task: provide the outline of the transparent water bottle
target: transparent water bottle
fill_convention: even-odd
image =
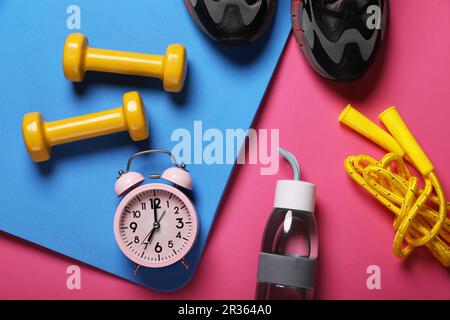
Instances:
[[[255,299],[260,300],[273,300],[277,299],[296,300],[313,299],[316,264],[318,255],[318,240],[316,224],[314,215],[315,199],[315,185],[300,180],[300,170],[297,161],[293,155],[280,148],[280,152],[291,164],[294,171],[294,180],[279,180],[276,187],[274,209],[265,228],[259,260],[257,285]]]

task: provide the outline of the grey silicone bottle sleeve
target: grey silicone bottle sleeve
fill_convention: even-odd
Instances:
[[[261,252],[259,258],[257,281],[260,283],[270,283],[292,287],[307,289],[311,289],[314,288],[315,276],[315,271],[317,259],[311,259],[303,257],[299,257],[273,254]]]

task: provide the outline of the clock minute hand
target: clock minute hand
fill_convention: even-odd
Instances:
[[[145,236],[141,243],[140,243],[141,245],[145,243],[143,242],[145,242],[147,238],[151,237],[151,236],[155,229],[155,227],[152,227],[152,228],[149,233]]]
[[[154,210],[153,208],[154,214],[154,221],[152,227],[152,228],[150,231],[144,238],[140,244],[143,245],[147,238],[150,239],[146,242],[149,243],[152,236],[155,230],[155,229],[159,228],[159,222],[157,216],[157,209],[159,209],[155,206]]]
[[[155,230],[159,229],[160,225],[160,221],[161,221],[166,212],[167,211],[164,211],[157,222],[155,222],[153,227],[151,231],[149,233],[144,239],[141,244],[143,244],[146,238],[147,239],[148,237],[147,243],[150,243]]]

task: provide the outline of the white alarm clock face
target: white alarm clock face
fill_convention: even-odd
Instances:
[[[196,240],[198,227],[197,215],[191,202],[187,196],[179,190],[168,185],[155,183],[144,185],[130,192],[121,202],[116,212],[114,227],[116,240],[124,254],[130,259],[139,265],[156,268],[170,265],[180,260],[189,252]]]

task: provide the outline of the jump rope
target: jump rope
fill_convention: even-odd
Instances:
[[[381,113],[379,118],[389,131],[391,135],[349,105],[344,110],[338,120],[353,129],[389,152],[379,161],[367,155],[350,156],[345,161],[345,168],[349,176],[357,183],[396,215],[393,226],[396,231],[393,244],[393,251],[396,256],[404,258],[411,254],[416,247],[425,246],[444,267],[450,267],[450,220],[447,216],[450,205],[447,201],[442,187],[433,165],[408,128],[395,107],[390,108]],[[418,178],[410,173],[406,164],[405,159],[422,174],[425,186],[421,189],[418,185]]]

